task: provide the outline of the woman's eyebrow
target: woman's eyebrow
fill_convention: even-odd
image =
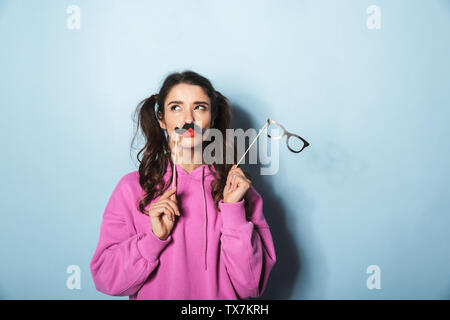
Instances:
[[[174,103],[178,104],[182,104],[185,102],[181,101],[172,101],[167,104],[169,105]],[[194,104],[203,104],[210,105],[207,102],[203,101],[195,101]]]

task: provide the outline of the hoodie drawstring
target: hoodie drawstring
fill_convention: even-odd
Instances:
[[[207,203],[205,189],[204,184],[205,170],[205,166],[202,166],[201,173],[201,182],[202,192],[203,204],[204,224],[204,266],[206,271],[207,269],[207,242],[208,237],[207,232],[208,219],[207,212]],[[179,185],[178,184],[178,175],[176,172],[177,169],[174,170],[176,175],[175,180],[175,186]],[[176,164],[175,167],[176,168]]]
[[[205,270],[207,270],[207,208],[205,191],[204,184],[204,171],[205,167],[203,165],[202,170],[202,175],[201,180],[202,186],[203,204],[205,220],[204,233],[204,256]]]

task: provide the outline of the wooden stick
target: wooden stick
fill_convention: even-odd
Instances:
[[[240,159],[237,164],[236,167],[239,166],[240,162],[242,161],[246,154],[252,146],[259,136],[269,124],[269,122],[267,122],[263,127],[258,134],[254,139],[250,145]]]
[[[176,166],[177,160],[176,162],[177,156],[177,147],[178,139],[176,135],[175,138],[175,150],[173,159],[174,165],[174,172],[172,181],[172,185],[171,187],[173,190],[175,182],[176,178]],[[176,134],[175,131],[174,133]]]

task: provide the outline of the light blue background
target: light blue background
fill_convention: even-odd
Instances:
[[[89,264],[97,244],[102,214],[111,192],[122,175],[137,169],[134,153],[130,157],[130,143],[134,130],[132,116],[138,101],[158,91],[163,79],[171,72],[191,69],[209,78],[217,89],[229,98],[235,110],[235,121],[259,129],[268,116],[309,141],[312,145],[299,156],[281,148],[279,172],[275,175],[258,177],[253,186],[263,194],[265,215],[272,228],[278,258],[263,299],[448,299],[450,295],[449,141],[450,95],[450,2],[445,0],[421,1],[349,1],[80,1],[4,1],[0,2],[0,62],[1,148],[0,299],[129,299],[125,297],[110,297],[96,291],[90,273]],[[79,264],[81,271],[81,290],[66,289],[66,267]],[[81,30],[68,30],[66,9],[71,3],[81,7]],[[366,267],[377,264],[381,270],[381,290],[368,290]],[[381,7],[381,30],[369,30],[366,25],[368,5]]]

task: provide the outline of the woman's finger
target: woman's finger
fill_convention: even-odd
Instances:
[[[165,203],[171,207],[177,215],[181,215],[179,213],[178,206],[176,202],[170,199],[167,199],[163,202]]]
[[[167,211],[167,216],[169,220],[174,221],[174,216],[175,212],[173,208],[169,205],[166,203],[163,204],[163,206],[166,213]]]
[[[233,174],[230,178],[231,182],[230,180],[230,192],[232,192],[236,189],[235,180],[235,174]]]
[[[173,208],[169,203],[165,203],[165,207],[170,211],[170,213],[169,217],[171,221],[174,221],[175,219],[176,211],[177,210]]]
[[[236,168],[234,169],[233,169],[235,173],[243,174],[241,173],[243,173],[241,168]]]
[[[176,194],[176,187],[172,188],[171,188],[167,190],[166,190],[160,198],[159,200],[161,200],[166,199],[170,197],[174,194]]]
[[[237,169],[236,168],[234,164],[231,169],[230,169],[228,173],[229,175],[233,173],[235,173],[233,172]]]
[[[240,177],[238,174],[236,174],[234,184],[235,182],[235,188],[237,189],[239,187],[241,182]]]
[[[158,217],[164,213],[158,208],[154,205],[149,209],[148,214],[151,217]]]
[[[244,180],[248,180],[245,174],[241,171],[239,174],[240,177]]]
[[[248,179],[243,175],[239,174],[238,177],[239,181],[244,182],[246,182]]]
[[[175,210],[166,202],[164,202],[160,204],[160,206],[167,209],[170,213],[170,215],[175,214]]]
[[[170,210],[167,208],[163,206],[159,207],[158,207],[154,210],[149,213],[150,217],[154,217],[155,218],[159,217],[164,214],[170,215]]]
[[[228,176],[227,179],[226,185],[228,192],[230,191],[231,187],[231,176]]]
[[[231,191],[233,191],[235,188],[235,174],[233,173],[230,178],[231,181],[230,182]]]

